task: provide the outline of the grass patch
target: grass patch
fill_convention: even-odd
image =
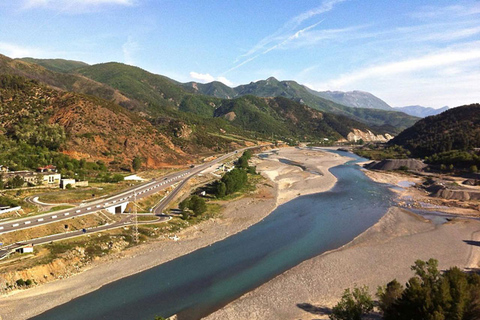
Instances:
[[[138,216],[137,218],[139,223],[140,222],[145,222],[154,221],[158,220],[158,217],[154,216]]]
[[[68,209],[76,207],[72,205],[59,205],[61,206],[57,206],[53,207],[49,210],[45,212],[42,212],[42,214],[51,212],[63,210]]]
[[[89,187],[85,188],[80,188],[69,190],[58,190],[55,192],[44,193],[39,196],[39,201],[47,203],[74,203],[83,201],[90,200],[116,192],[119,192],[129,187],[131,183],[127,182],[123,182],[119,183],[92,183]]]

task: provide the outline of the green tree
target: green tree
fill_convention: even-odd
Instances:
[[[132,163],[132,167],[134,171],[136,171],[140,169],[142,165],[142,159],[140,157],[136,156],[133,160]]]
[[[218,198],[223,198],[226,194],[226,186],[224,182],[222,181],[218,181],[215,188],[215,196]]]
[[[195,195],[190,198],[190,203],[189,208],[193,211],[196,216],[200,215],[203,213],[207,210],[206,204],[204,199],[196,195]]]
[[[384,312],[390,308],[396,300],[400,298],[402,294],[404,289],[402,285],[395,279],[391,281],[385,286],[379,287],[377,291],[377,296],[379,300],[379,307],[382,312]]]
[[[179,203],[179,208],[181,211],[185,211],[189,208],[190,204],[190,198],[187,198],[183,200]]]
[[[346,289],[339,303],[332,308],[332,314],[328,317],[333,320],[360,320],[363,315],[367,314],[373,310],[374,304],[372,298],[368,292],[368,287],[365,286],[360,288],[356,287],[351,292],[350,289]]]
[[[10,179],[9,178],[7,185],[8,183],[9,188],[17,188],[22,187],[25,183],[25,181],[21,176],[17,175]]]
[[[472,165],[470,168],[470,172],[475,173],[479,172],[478,171],[478,167],[476,165]]]

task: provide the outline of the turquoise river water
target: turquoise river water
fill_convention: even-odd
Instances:
[[[302,196],[280,206],[265,219],[244,231],[212,245],[148,270],[104,286],[98,290],[80,297],[37,316],[33,319],[63,320],[74,319],[141,319],[152,320],[157,316],[166,317],[175,314],[179,315],[179,320],[198,319],[218,309],[249,291],[305,260],[344,245],[378,221],[386,212],[393,200],[393,193],[384,185],[376,183],[365,176],[355,162],[366,160],[351,154],[339,151],[338,153],[355,159],[330,170],[339,180],[330,191],[317,194]]]

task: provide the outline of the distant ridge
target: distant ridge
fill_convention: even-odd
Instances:
[[[311,89],[294,81],[280,81],[272,76],[266,79],[231,88],[219,82],[215,82],[204,84],[194,82],[190,82],[182,85],[186,89],[194,93],[229,99],[235,97],[250,95],[261,97],[284,97],[309,106],[320,111],[329,112],[348,117],[356,121],[362,122],[381,131],[393,134],[397,134],[404,129],[414,124],[418,118],[402,113],[391,107],[383,101],[369,93],[358,91],[347,92],[325,93],[318,92]],[[337,96],[336,101],[331,96]]]
[[[84,62],[71,60],[59,59],[37,59],[28,57],[24,57],[26,58],[17,59],[42,66],[47,69],[57,72],[67,73],[79,68],[88,66],[88,64]]]
[[[441,113],[449,109],[449,107],[447,106],[437,109],[429,107],[425,107],[417,105],[412,105],[414,106],[396,107],[394,108],[397,110],[403,112],[410,115],[422,118],[429,116],[436,115]]]
[[[311,89],[311,92],[321,97],[350,107],[359,108],[378,109],[382,110],[395,111],[392,107],[382,100],[370,93],[356,90],[347,92],[337,91],[328,91],[318,92]]]

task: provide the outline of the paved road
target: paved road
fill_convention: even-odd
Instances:
[[[77,216],[95,212],[116,203],[120,203],[132,198],[135,192],[137,193],[137,198],[145,197],[164,189],[180,181],[179,185],[153,209],[154,214],[160,217],[155,222],[170,220],[171,217],[163,215],[162,211],[174,198],[190,178],[210,167],[234,155],[249,149],[258,148],[262,146],[255,146],[238,150],[224,155],[210,162],[179,172],[174,173],[129,189],[105,199],[94,201],[84,205],[80,213],[78,207],[73,209],[64,210],[22,219],[14,220],[8,222],[0,223],[0,233],[5,233],[44,224],[51,223]],[[66,239],[117,228],[127,225],[133,225],[133,215],[129,215],[118,222],[97,227],[49,236],[17,243],[4,247],[0,249],[0,260],[6,257],[11,252],[28,244],[37,245]],[[151,221],[144,223],[153,223]]]
[[[23,242],[18,242],[8,246],[4,247],[0,250],[0,260],[1,260],[17,249],[23,247],[27,245],[38,245],[67,239],[112,229],[134,224],[133,217],[132,215],[127,215],[120,221],[114,223],[108,224],[103,225],[98,227],[87,228],[83,230],[78,230],[70,232],[63,233],[30,240]],[[146,224],[162,222],[167,221],[171,219],[171,217],[165,216],[160,216],[155,220],[144,222],[139,222],[139,224]]]
[[[133,200],[134,192],[138,198],[143,198],[158,192],[171,186],[176,183],[181,182],[180,187],[184,185],[185,181],[204,170],[224,160],[229,157],[248,149],[260,148],[257,146],[253,147],[243,148],[239,150],[223,155],[212,161],[178,172],[173,173],[161,178],[157,178],[104,199],[99,199],[91,202],[85,203],[78,207],[33,216],[24,218],[0,222],[0,234],[29,228],[72,218],[73,217],[93,213],[100,210]],[[163,209],[179,190],[178,187],[173,195],[169,195],[169,199],[165,199],[161,203],[154,211],[160,215]]]

